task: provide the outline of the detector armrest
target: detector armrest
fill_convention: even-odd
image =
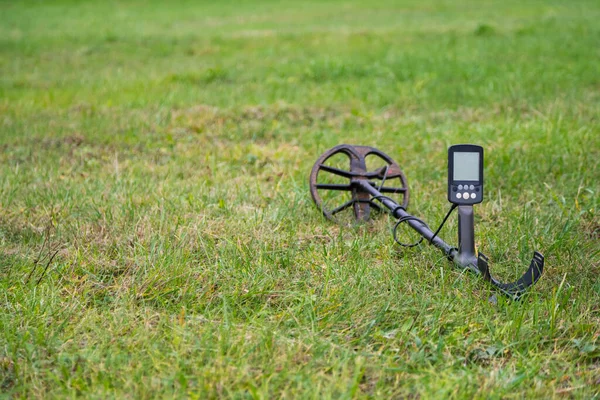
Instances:
[[[528,288],[537,282],[543,273],[544,263],[544,256],[535,250],[533,258],[527,271],[519,280],[511,283],[501,283],[491,276],[488,263],[488,259],[484,254],[480,253],[478,255],[477,267],[484,279],[513,299],[519,299]]]

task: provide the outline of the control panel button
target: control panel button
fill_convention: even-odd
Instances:
[[[470,190],[474,190],[475,186],[474,188],[474,185],[471,184],[469,187]]]
[[[462,194],[461,193],[457,193],[456,196],[459,200],[460,199],[462,198]]]
[[[461,184],[458,185],[458,190],[462,190],[463,189],[463,185]]]
[[[457,190],[458,190],[456,186],[453,186],[452,190],[454,191],[452,192],[457,192]]]
[[[466,199],[470,198],[469,197],[469,193],[468,192],[464,192],[463,194],[463,198]]]
[[[478,187],[474,190],[477,192],[481,191],[480,190],[480,188]]]
[[[476,198],[476,194],[475,193],[471,193],[470,197],[472,198],[470,199],[475,199]]]

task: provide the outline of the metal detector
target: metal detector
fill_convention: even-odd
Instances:
[[[527,289],[537,282],[543,273],[544,263],[544,256],[536,250],[528,269],[520,279],[511,283],[503,283],[491,276],[487,257],[475,250],[474,216],[473,205],[483,201],[483,148],[475,145],[459,145],[451,146],[448,151],[448,199],[452,205],[443,221],[435,232],[424,222],[406,211],[409,200],[409,190],[406,178],[397,163],[386,154],[372,147],[341,144],[327,151],[317,160],[312,169],[309,182],[312,198],[325,217],[333,221],[350,223],[368,221],[373,210],[382,211],[387,210],[396,220],[393,232],[394,241],[403,247],[415,247],[424,240],[442,250],[446,257],[462,269],[467,269],[481,276],[494,287],[512,299],[519,299]],[[458,207],[458,248],[449,245],[437,236],[452,211]],[[403,243],[397,239],[398,226],[405,222],[421,236],[418,242],[410,244]]]

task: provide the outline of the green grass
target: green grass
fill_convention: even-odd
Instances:
[[[364,1],[81,2],[24,0],[0,2],[0,394],[18,398],[150,398],[154,397],[319,398],[505,398],[600,397],[600,3],[593,1]],[[513,280],[525,270],[535,248],[546,255],[546,273],[523,302],[487,301],[493,292],[478,277],[458,271],[433,247],[402,251],[391,242],[389,218],[346,229],[324,220],[309,197],[307,178],[319,154],[339,143],[372,145],[393,156],[407,175],[412,192],[409,211],[435,225],[446,214],[446,147],[461,142],[477,142],[486,148],[486,202],[476,207],[478,247],[492,259],[492,270],[501,280]],[[454,244],[456,220],[453,216],[440,235]]]

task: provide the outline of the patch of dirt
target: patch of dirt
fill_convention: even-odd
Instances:
[[[84,143],[85,139],[83,135],[79,133],[76,133],[68,136],[53,138],[47,138],[41,141],[41,145],[45,148],[62,148],[71,149],[76,148],[80,146]]]

